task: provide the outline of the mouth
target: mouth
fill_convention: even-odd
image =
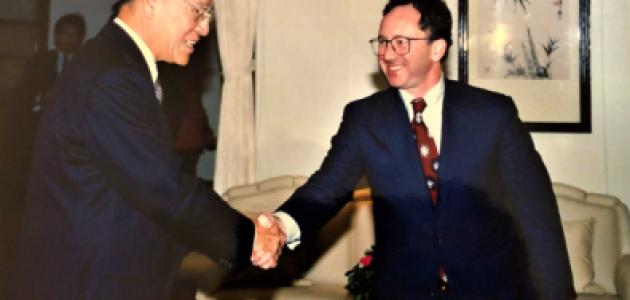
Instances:
[[[193,49],[194,49],[194,47],[198,42],[198,40],[185,40],[185,45],[190,48]]]
[[[389,72],[395,73],[401,71],[403,68],[403,66],[399,65],[387,65],[386,67],[386,71]]]
[[[403,71],[403,66],[399,65],[386,65],[382,72],[384,72],[389,75],[394,76],[398,74]]]

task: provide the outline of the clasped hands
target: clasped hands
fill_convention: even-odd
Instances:
[[[286,231],[282,222],[277,217],[270,213],[262,213],[256,217],[253,221],[255,225],[255,234],[254,243],[251,256],[251,260],[252,264],[263,269],[276,268],[278,261],[286,240]]]

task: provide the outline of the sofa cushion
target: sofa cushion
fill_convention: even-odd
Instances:
[[[306,180],[306,177],[300,176],[278,176],[261,181],[258,185],[260,190],[267,190],[282,187],[287,187],[291,186],[296,188],[304,184]]]
[[[274,289],[258,289],[254,288],[250,289],[225,289],[221,290],[217,293],[210,296],[199,292],[196,297],[197,300],[231,300],[254,299],[281,300],[292,300],[296,299],[305,300],[347,300],[348,296],[347,292],[343,287],[332,285],[314,285],[310,286],[284,287]]]
[[[604,289],[594,284],[590,285],[593,281],[594,275],[592,255],[593,231],[594,219],[590,218],[583,220],[565,221],[562,224],[569,254],[570,263],[573,275],[574,286],[578,292],[585,292],[585,288],[592,290],[599,294],[604,293]]]
[[[308,178],[304,176],[293,176],[288,175],[284,176],[279,176],[270,178],[257,183],[247,184],[235,186],[230,188],[224,192],[223,197],[229,201],[235,198],[246,197],[250,196],[257,197],[257,193],[264,193],[278,189],[289,189],[293,191],[298,187],[304,184]],[[286,198],[282,199],[286,201]]]
[[[617,216],[614,208],[598,203],[591,203],[586,201],[586,199],[576,199],[568,197],[562,194],[557,194],[558,204],[562,222],[579,220],[594,219],[593,231],[592,255],[594,275],[593,282],[604,288],[607,293],[616,294],[613,277],[616,262],[620,256],[620,248],[619,231],[617,223]],[[580,287],[576,286],[579,292]]]
[[[295,187],[280,187],[269,190],[266,190],[251,194],[246,194],[232,197],[228,199],[228,204],[232,207],[242,212],[258,213],[263,212],[274,211],[285,201],[290,197],[295,190]]]
[[[620,298],[618,296],[614,295],[606,294],[608,295],[604,295],[584,294],[579,294],[576,300],[620,300]]]

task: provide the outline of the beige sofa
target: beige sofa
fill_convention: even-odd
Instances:
[[[575,187],[560,183],[554,183],[554,189],[557,199],[571,261],[571,266],[574,278],[575,287],[579,295],[578,300],[630,300],[630,218],[627,207],[617,198],[603,194],[589,193]]]
[[[355,201],[351,201],[322,231],[317,239],[304,248],[315,249],[304,256],[298,256],[280,263],[279,269],[285,267],[311,260],[313,264],[307,264],[305,273],[290,274],[300,279],[284,287],[271,288],[253,287],[233,289],[217,289],[221,276],[211,261],[198,254],[188,255],[182,266],[183,273],[199,278],[197,300],[260,299],[349,299],[345,288],[346,280],[344,273],[354,265],[366,249],[373,244],[373,226],[368,189],[355,192]],[[630,218],[627,207],[615,197],[599,194],[588,193],[572,186],[556,183],[554,186],[566,235],[579,300],[630,300]],[[248,214],[276,209],[299,186],[307,179],[300,176],[283,176],[265,180],[258,183],[231,188],[223,196],[234,208]]]

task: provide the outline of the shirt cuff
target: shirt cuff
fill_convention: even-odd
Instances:
[[[286,231],[286,243],[287,247],[291,250],[295,249],[300,243],[301,233],[300,229],[296,221],[288,214],[282,211],[277,211],[273,213],[273,214],[280,219],[283,224]]]

